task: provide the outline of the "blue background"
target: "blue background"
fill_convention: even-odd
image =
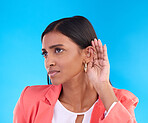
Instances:
[[[53,21],[64,17],[68,17],[76,15],[80,15],[84,16],[90,20],[94,27],[96,31],[98,36],[105,45],[106,42],[108,49],[108,53],[111,66],[111,71],[110,78],[113,84],[117,88],[121,88],[129,90],[133,93],[139,98],[139,102],[135,110],[137,121],[140,123],[146,123],[147,119],[147,109],[148,94],[147,89],[148,76],[147,72],[148,68],[148,4],[147,0],[101,0],[83,0],[75,0],[71,1],[67,0],[4,0],[0,0],[0,54],[1,58],[0,63],[0,86],[1,84],[0,93],[0,123],[8,123],[12,122],[13,118],[13,110],[18,99],[21,93],[25,86],[30,85],[46,84],[46,72],[44,66],[44,59],[41,55],[41,47],[42,47],[40,38],[41,34],[49,23]]]

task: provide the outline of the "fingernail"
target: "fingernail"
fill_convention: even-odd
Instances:
[[[97,39],[95,38],[93,39],[97,41]]]
[[[107,49],[106,43],[105,46]]]

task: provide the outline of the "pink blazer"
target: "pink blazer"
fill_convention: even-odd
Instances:
[[[58,98],[61,91],[62,86],[60,85],[57,86],[53,85],[40,85],[38,86],[27,86],[23,91],[18,101],[14,110],[14,115],[13,122],[16,123],[51,123],[52,121],[54,106]],[[108,115],[104,118],[104,115],[105,109],[101,99],[96,103],[94,107],[91,115],[91,119],[90,123],[136,123],[135,115],[134,114],[134,110],[138,102],[138,98],[130,92],[126,90],[113,88],[114,91],[118,99],[119,100],[111,110]]]

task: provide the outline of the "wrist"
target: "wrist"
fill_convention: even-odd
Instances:
[[[102,92],[105,92],[108,88],[112,88],[112,86],[109,81],[104,81],[102,82],[96,83],[95,87],[97,92],[98,92],[98,94]]]
[[[108,82],[104,83],[106,82],[102,83],[97,89],[97,92],[99,96],[99,97],[103,103],[106,110],[108,111],[110,107],[114,102],[118,102],[118,100],[116,96],[110,83]]]

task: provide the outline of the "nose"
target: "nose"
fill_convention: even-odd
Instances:
[[[50,57],[50,59],[48,56],[45,62],[46,69],[47,68],[48,68],[52,66],[55,66],[56,65],[54,59]]]
[[[55,63],[50,63],[50,66],[55,66]]]

